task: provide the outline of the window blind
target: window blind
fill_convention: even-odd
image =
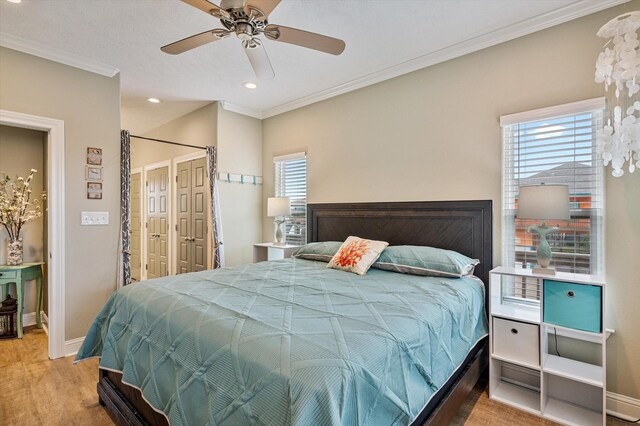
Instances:
[[[586,101],[547,109],[558,113],[554,115],[541,110],[517,114],[518,121],[512,117],[500,119],[503,126],[503,152],[504,156],[503,173],[503,265],[530,268],[536,264],[536,249],[539,243],[537,234],[527,233],[530,224],[539,224],[539,221],[516,219],[519,186],[541,184],[564,184],[569,186],[571,214],[571,221],[547,221],[547,226],[557,226],[561,229],[556,233],[547,237],[553,253],[551,265],[559,271],[594,274],[601,273],[603,266],[603,213],[604,209],[603,186],[603,168],[596,148],[596,130],[602,127],[603,109],[601,102]],[[524,299],[539,299],[539,293],[532,283],[524,282],[512,284],[512,296]]]
[[[292,244],[302,245],[306,243],[306,215],[307,193],[307,170],[306,157],[305,153],[298,153],[274,158],[275,170],[275,196],[280,197],[289,197],[291,206],[291,215],[286,217],[284,225],[285,229],[285,243]]]

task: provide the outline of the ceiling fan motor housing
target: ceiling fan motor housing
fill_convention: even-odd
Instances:
[[[249,23],[240,21],[235,24],[235,32],[238,38],[244,41],[252,40],[255,32],[255,28]]]

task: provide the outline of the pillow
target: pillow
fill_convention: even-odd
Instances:
[[[387,242],[363,239],[353,236],[349,236],[341,246],[337,253],[333,257],[327,266],[329,268],[341,270],[355,273],[359,275],[365,275],[368,270],[388,244]]]
[[[318,242],[306,244],[297,250],[291,255],[296,258],[320,261],[325,262],[329,262],[343,243],[339,242],[327,241],[329,242]]]
[[[392,246],[385,249],[376,262],[372,265],[374,268],[422,276],[459,277],[472,274],[476,265],[479,264],[479,260],[470,258],[454,251],[425,246]]]

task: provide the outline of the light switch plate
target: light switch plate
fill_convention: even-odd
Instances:
[[[109,212],[81,212],[81,225],[87,226],[91,226],[108,225],[109,223]]]

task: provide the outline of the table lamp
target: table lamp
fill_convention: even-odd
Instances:
[[[267,201],[267,213],[268,217],[274,217],[274,233],[275,239],[274,244],[281,245],[285,244],[283,241],[284,233],[281,225],[285,222],[285,216],[291,215],[290,199],[287,197],[269,197]]]
[[[537,220],[541,220],[541,225],[530,225],[527,232],[539,234],[540,242],[537,251],[537,258],[538,266],[532,269],[534,273],[540,273],[544,274],[555,275],[555,268],[549,267],[552,255],[551,248],[546,239],[547,235],[552,234],[558,231],[559,227],[548,227],[544,224],[546,220],[570,220],[569,189],[567,185],[549,184],[540,184],[542,185],[520,186],[519,191],[517,217],[520,219]]]

